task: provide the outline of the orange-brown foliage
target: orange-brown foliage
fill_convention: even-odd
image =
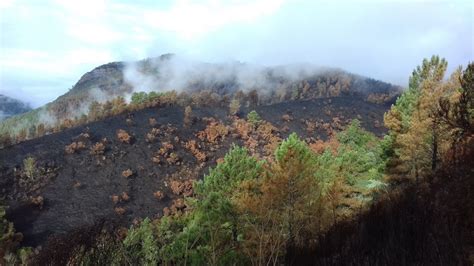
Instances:
[[[214,120],[207,125],[206,129],[197,133],[197,137],[201,140],[206,140],[211,143],[217,143],[219,139],[220,140],[224,139],[228,134],[229,132],[228,128],[224,125]]]
[[[186,180],[182,181],[176,180],[172,180],[170,183],[170,187],[172,191],[175,195],[183,195],[188,197],[193,195],[193,181],[191,180]]]
[[[127,178],[133,175],[133,171],[130,169],[126,169],[128,170],[124,170],[122,173],[122,176]]]
[[[42,209],[43,207],[44,202],[44,198],[42,196],[38,196],[36,197],[32,197],[31,199],[31,203],[34,205],[39,207],[39,209]]]
[[[114,204],[116,204],[120,201],[120,197],[117,195],[112,195],[111,198]]]
[[[101,142],[97,142],[91,147],[90,154],[95,155],[100,155],[104,154],[105,150],[105,146],[104,143]]]
[[[160,133],[160,129],[156,128],[152,128],[152,130],[146,134],[145,138],[146,142],[153,143],[158,137]]]
[[[153,195],[156,199],[161,200],[165,197],[165,194],[161,191],[157,191],[153,193]]]
[[[118,215],[122,215],[125,214],[126,210],[125,208],[121,207],[115,207],[114,210]]]
[[[199,150],[199,146],[195,140],[191,140],[185,143],[185,147],[194,155],[199,162],[203,162],[207,160],[207,157],[205,153]]]
[[[65,152],[68,154],[72,154],[78,151],[82,150],[86,148],[85,144],[81,141],[77,141],[79,142],[73,142],[70,144],[65,146]]]
[[[242,139],[244,140],[248,139],[253,130],[253,126],[245,120],[243,119],[236,119],[233,123],[233,125],[232,125],[234,129],[236,134]]]
[[[131,140],[132,137],[124,130],[120,129],[117,132],[117,138],[118,138],[120,142],[129,144]]]
[[[156,125],[157,125],[157,120],[154,118],[149,118],[148,121],[149,121],[149,125],[153,127]]]
[[[128,201],[130,198],[131,197],[127,194],[129,193],[123,192],[122,191],[121,199],[124,201]]]

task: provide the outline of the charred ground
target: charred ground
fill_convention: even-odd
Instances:
[[[380,136],[386,131],[382,126],[383,115],[390,105],[371,103],[357,97],[338,97],[320,99],[291,101],[275,104],[242,109],[238,116],[228,116],[228,108],[215,106],[193,108],[190,123],[186,125],[184,108],[175,105],[130,112],[28,141],[0,150],[0,160],[2,164],[0,171],[0,188],[9,206],[8,217],[25,237],[22,244],[33,246],[41,244],[52,235],[69,232],[78,227],[90,225],[102,219],[115,220],[126,227],[138,217],[158,217],[175,208],[180,208],[178,199],[187,193],[188,180],[198,179],[226,153],[233,143],[249,147],[256,156],[263,157],[267,155],[267,147],[295,132],[310,143],[320,139],[326,139],[332,132],[340,130],[352,119],[360,119],[364,128]],[[267,124],[247,133],[244,118],[253,108]],[[35,177],[24,176],[24,160],[29,157],[34,159]],[[130,141],[120,140],[116,133],[123,129],[130,137]],[[67,150],[66,145],[79,144]],[[104,148],[93,149],[98,144]]]

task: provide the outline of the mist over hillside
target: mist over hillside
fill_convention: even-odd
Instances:
[[[12,138],[21,133],[27,139],[32,138],[36,135],[38,126],[53,130],[67,120],[77,120],[89,113],[91,104],[95,102],[104,103],[118,97],[122,97],[129,103],[133,93],[144,92],[152,92],[161,93],[173,91],[179,94],[193,94],[206,91],[219,97],[231,98],[237,93],[258,93],[258,104],[267,104],[280,102],[292,99],[310,99],[339,96],[356,95],[368,100],[383,101],[390,100],[401,91],[400,87],[388,83],[357,75],[335,68],[321,67],[305,64],[298,64],[278,66],[259,66],[239,62],[207,63],[197,61],[171,54],[166,54],[159,57],[150,58],[134,62],[114,62],[102,65],[84,74],[74,86],[65,94],[59,97],[54,101],[30,112],[3,121],[0,125],[0,135],[7,135]]]
[[[0,94],[0,121],[12,116],[30,111],[32,109],[31,108],[28,104],[16,99],[11,98],[7,96]]]

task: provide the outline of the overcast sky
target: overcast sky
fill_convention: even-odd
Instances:
[[[47,0],[0,0],[0,93],[27,101],[36,107],[53,100],[73,86],[81,75],[99,65],[112,61],[135,60],[170,52],[206,61],[217,61],[236,60],[263,65],[269,65],[306,62],[321,66],[339,67],[357,73],[405,86],[412,69],[425,58],[437,53],[448,60],[450,69],[473,60],[473,16],[474,10],[473,1],[467,0],[432,1],[410,0],[367,0],[363,1],[311,0],[306,1],[296,0],[204,0],[200,1],[92,0],[71,1]]]

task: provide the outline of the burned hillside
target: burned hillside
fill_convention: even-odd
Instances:
[[[90,225],[101,219],[117,220],[126,227],[139,217],[158,217],[187,208],[179,198],[192,194],[192,181],[199,179],[213,166],[222,159],[233,143],[247,147],[256,157],[265,158],[271,156],[275,147],[292,132],[296,132],[310,143],[316,143],[341,130],[353,119],[362,120],[362,126],[380,136],[386,131],[382,126],[383,114],[389,106],[371,103],[355,97],[335,97],[322,99],[291,101],[252,108],[243,108],[232,117],[227,108],[216,106],[185,108],[177,105],[154,107],[122,114],[28,141],[0,150],[0,159],[3,163],[0,175],[2,193],[9,205],[8,216],[14,223],[17,230],[24,234],[24,245],[38,245],[54,234],[65,233],[80,226]],[[253,122],[245,117],[254,109],[260,118]]]

